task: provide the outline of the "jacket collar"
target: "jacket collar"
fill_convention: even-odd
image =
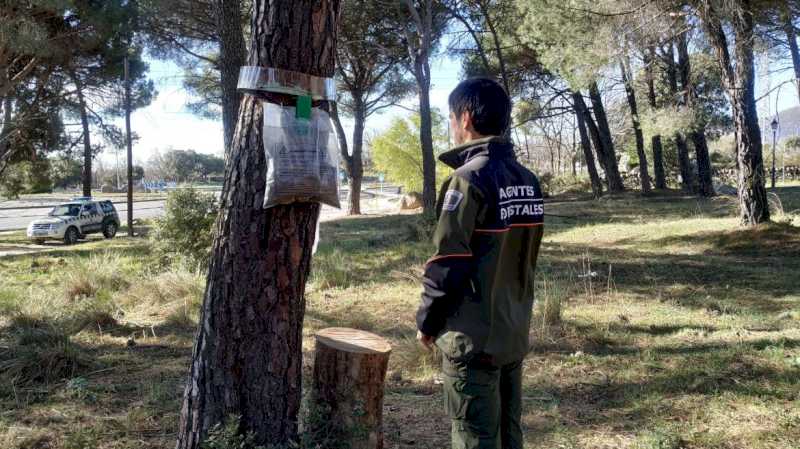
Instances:
[[[508,140],[502,137],[496,136],[487,137],[470,141],[455,147],[439,156],[439,160],[454,169],[461,167],[470,160],[478,156],[489,156],[493,158],[497,158],[514,157],[514,153],[513,144]]]

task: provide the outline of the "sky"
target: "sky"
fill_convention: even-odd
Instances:
[[[154,82],[158,95],[149,106],[135,111],[131,114],[131,128],[141,138],[134,143],[133,156],[135,164],[143,164],[157,151],[163,151],[170,148],[185,150],[191,149],[200,152],[223,156],[223,134],[222,121],[205,119],[197,116],[187,110],[186,104],[190,98],[182,86],[182,71],[174,62],[149,59],[150,70],[148,75]],[[447,57],[440,57],[433,60],[431,66],[432,85],[431,92],[431,105],[443,111],[447,111],[447,98],[451,90],[457,85],[461,71],[460,63],[455,59]],[[375,114],[368,119],[366,129],[369,134],[386,128],[394,117],[408,115],[408,110],[398,107],[387,108],[382,114]],[[100,157],[104,162],[113,166],[116,162],[114,152],[106,151]],[[348,134],[348,142],[352,133],[352,121],[343,116],[343,124]],[[404,101],[404,106],[413,107],[416,103],[416,95],[414,94]],[[117,125],[124,129],[124,120],[118,120]],[[124,152],[120,157],[120,163],[124,163]]]
[[[135,163],[142,165],[157,151],[163,151],[171,148],[184,150],[191,149],[200,152],[223,156],[222,124],[221,120],[211,120],[198,117],[187,110],[186,105],[189,98],[182,86],[182,70],[172,62],[149,59],[149,77],[154,81],[158,95],[148,107],[137,110],[131,115],[132,130],[140,136],[133,149]],[[792,71],[784,69],[789,62],[785,61],[769,64],[765,61],[759,61],[760,68],[756,69],[760,75],[756,83],[757,97],[763,97],[758,104],[759,117],[762,124],[762,134],[765,140],[769,137],[769,123],[777,110],[781,111],[799,104],[796,88],[790,83],[784,83],[792,78]],[[461,69],[459,61],[448,56],[441,56],[431,60],[432,87],[431,92],[431,105],[444,112],[448,110],[447,97],[460,79]],[[408,110],[398,107],[393,107],[370,117],[366,125],[367,134],[379,132],[387,127],[393,118],[408,115]],[[112,166],[116,163],[114,152],[107,151],[100,156],[103,162]],[[343,123],[349,138],[352,134],[352,122],[345,117]],[[412,95],[403,102],[405,106],[412,107],[416,106],[416,96]],[[119,119],[117,125],[124,129],[124,121]],[[120,164],[124,163],[124,152],[120,157]]]

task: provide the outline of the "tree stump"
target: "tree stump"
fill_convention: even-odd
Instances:
[[[355,449],[380,449],[384,448],[382,422],[382,412],[384,392],[384,383],[391,347],[384,338],[369,332],[347,328],[327,328],[316,333],[316,342],[312,405],[315,409],[314,418],[308,427],[319,429],[323,428],[328,437],[347,443],[343,446]]]

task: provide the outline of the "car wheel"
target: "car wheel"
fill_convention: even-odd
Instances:
[[[102,232],[105,238],[109,239],[113,238],[116,234],[117,230],[117,224],[112,221],[107,221],[103,226]]]
[[[66,230],[64,237],[64,243],[67,245],[71,245],[75,243],[76,243],[79,238],[79,234],[77,228],[73,227],[71,227]]]

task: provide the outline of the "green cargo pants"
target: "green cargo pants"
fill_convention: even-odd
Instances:
[[[521,426],[521,387],[522,361],[497,367],[479,357],[467,363],[450,361],[445,355],[443,363],[445,407],[452,422],[452,449],[523,449],[523,438]]]

